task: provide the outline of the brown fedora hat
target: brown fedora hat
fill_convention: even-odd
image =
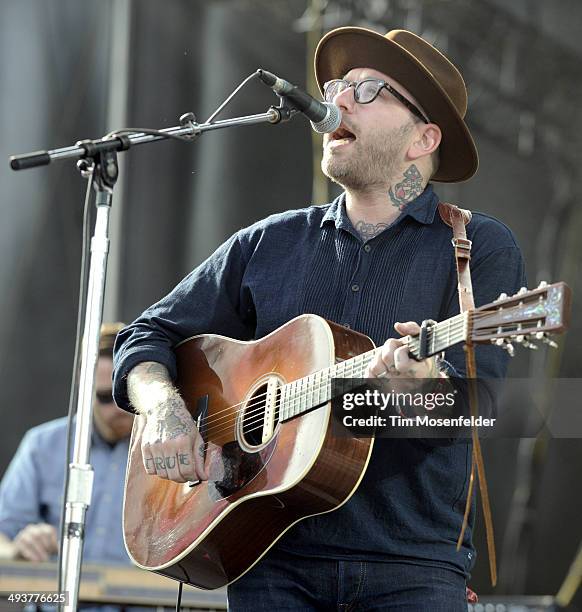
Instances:
[[[321,92],[326,81],[342,77],[352,68],[372,68],[392,77],[410,91],[428,115],[429,120],[440,127],[443,135],[440,147],[440,162],[438,170],[431,180],[443,182],[457,182],[466,180],[475,174],[478,166],[478,155],[474,141],[464,121],[467,105],[467,90],[460,72],[441,52],[420,37],[406,30],[391,30],[384,36],[372,30],[356,27],[342,27],[331,31],[322,38],[317,47],[314,60],[316,77]]]

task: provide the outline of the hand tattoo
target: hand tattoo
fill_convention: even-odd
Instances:
[[[168,399],[163,406],[163,418],[157,422],[159,436],[167,440],[176,438],[182,435],[187,435],[194,429],[194,424],[189,416],[184,419],[183,403],[181,398],[175,397]]]
[[[180,453],[178,456],[179,463],[182,465],[190,465],[190,463],[188,455]]]
[[[164,428],[167,434],[167,439],[172,439],[178,437],[182,435],[187,435],[193,428],[193,423],[188,423],[174,413],[166,415],[165,427]]]
[[[389,188],[389,196],[393,205],[402,211],[408,203],[420,195],[423,190],[423,178],[416,166],[413,163],[404,173],[405,178],[394,186]]]
[[[367,223],[364,221],[358,221],[355,226],[356,231],[360,234],[361,238],[365,241],[369,240],[373,238],[380,233],[389,227],[387,223],[379,223],[377,224]]]
[[[190,465],[188,454],[179,453],[174,456],[147,458],[146,461],[146,469],[171,469],[175,467],[177,463],[181,465]]]

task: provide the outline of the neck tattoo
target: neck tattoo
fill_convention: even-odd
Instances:
[[[404,179],[389,189],[389,196],[393,206],[402,211],[406,205],[420,195],[423,190],[423,178],[416,166],[413,163],[404,173]]]
[[[365,241],[370,240],[390,226],[386,223],[381,223],[375,224],[371,223],[367,223],[364,221],[358,221],[355,226],[356,231],[358,232],[364,242]]]
[[[401,211],[413,200],[421,194],[423,190],[423,177],[416,166],[413,163],[408,169],[404,171],[404,179],[389,189],[389,196],[393,207],[397,208]],[[375,224],[366,222],[362,220],[356,223],[354,227],[361,237],[364,242],[373,238],[389,227],[391,223],[382,222]]]

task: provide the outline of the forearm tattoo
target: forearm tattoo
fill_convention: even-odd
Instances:
[[[421,194],[423,190],[423,178],[415,164],[412,164],[404,173],[404,179],[400,182],[390,187],[389,192],[389,196],[393,206],[398,208],[399,210],[403,210],[407,204],[413,200]]]

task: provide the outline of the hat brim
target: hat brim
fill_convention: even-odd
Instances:
[[[316,50],[314,61],[316,78],[321,92],[325,82],[337,78],[341,78],[353,68],[373,68],[393,78],[404,86],[427,112],[429,120],[440,127],[443,135],[439,151],[439,168],[431,180],[442,182],[459,182],[467,180],[474,175],[478,167],[478,155],[474,141],[465,123],[450,98],[425,67],[410,53],[398,44],[378,33],[362,28],[346,27],[333,30],[322,38]]]

